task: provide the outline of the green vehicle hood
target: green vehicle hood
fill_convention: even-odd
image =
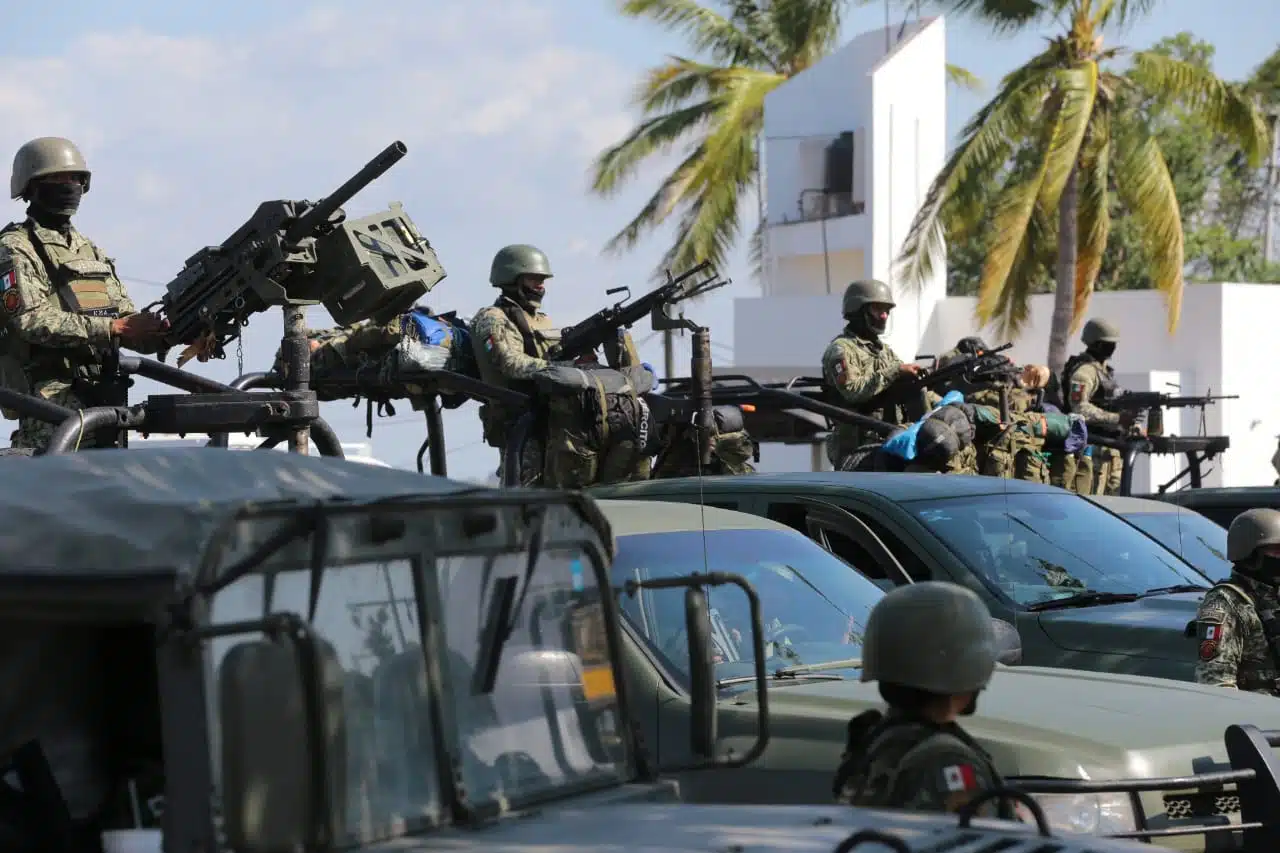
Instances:
[[[977,713],[962,720],[963,727],[989,751],[1002,774],[1070,778],[1150,778],[1229,769],[1223,737],[1228,724],[1253,724],[1264,730],[1280,728],[1280,701],[1268,696],[1163,679],[1021,666],[999,668],[979,699]],[[844,721],[866,709],[884,707],[875,684],[848,680],[803,682],[769,690],[770,715],[809,716]]]

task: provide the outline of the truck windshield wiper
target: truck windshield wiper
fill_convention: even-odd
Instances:
[[[829,672],[829,670],[860,668],[862,664],[862,658],[850,658],[811,664],[803,664],[775,669],[769,676],[770,680],[804,679],[825,680],[845,680],[844,676]],[[717,688],[756,681],[755,676],[739,676],[718,680]]]
[[[1142,597],[1144,597],[1166,594],[1194,592],[1207,592],[1209,587],[1193,584],[1181,584],[1154,588],[1146,590]]]
[[[1135,601],[1140,597],[1138,593],[1124,593],[1089,591],[1085,591],[1067,597],[1040,602],[1029,605],[1027,609],[1031,611],[1040,611]]]

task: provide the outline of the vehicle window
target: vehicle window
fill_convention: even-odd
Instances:
[[[823,532],[828,548],[832,553],[870,579],[880,588],[886,591],[896,586],[879,560],[875,559],[867,548],[851,537],[829,527],[824,527]]]
[[[1199,513],[1187,511],[1175,512],[1132,513],[1123,515],[1126,519],[1161,541],[1213,580],[1226,580],[1233,567],[1226,557],[1227,530]]]
[[[634,580],[690,575],[711,570],[741,574],[752,584],[760,599],[765,630],[765,653],[770,669],[860,658],[862,633],[870,610],[884,593],[840,560],[800,533],[777,530],[708,530],[619,536],[612,571],[615,586]],[[624,616],[672,671],[688,680],[688,661],[683,589],[645,590],[620,597]],[[748,600],[739,588],[727,585],[708,589],[719,678],[752,675],[754,668]]]
[[[892,587],[885,567],[865,547],[852,537],[824,525],[825,545],[837,556],[882,588],[887,589]],[[767,517],[792,528],[809,537],[808,518],[811,506],[799,503],[775,502],[768,505]]]
[[[1087,591],[1143,594],[1149,590],[1178,585],[1209,586],[1204,577],[1178,556],[1128,523],[1079,496],[1062,493],[1015,493],[917,501],[908,505],[918,518],[974,571],[1018,604],[1035,605]]]
[[[881,541],[902,566],[907,575],[914,581],[919,582],[933,579],[933,573],[920,557],[905,543],[892,533],[881,523],[863,513],[855,513]]]
[[[413,587],[413,563],[407,559],[386,563],[349,565],[325,570],[312,629],[333,645],[345,674],[343,689],[346,729],[346,844],[401,836],[438,823],[441,816],[437,758],[433,744],[424,655]],[[308,615],[311,573],[298,571],[270,575],[254,574],[243,577],[213,598],[211,615],[215,624],[257,618],[270,611]],[[246,638],[231,637],[212,640],[211,651],[215,668],[229,649]]]
[[[1211,507],[1196,507],[1194,511],[1199,513],[1226,529],[1239,514],[1245,511],[1248,507]]]
[[[526,587],[526,555],[457,558],[442,562],[439,582],[448,655],[447,684],[453,698],[461,748],[460,771],[469,801],[517,803],[562,789],[616,783],[622,779],[626,757],[617,717],[617,702],[598,583],[591,568],[578,553],[544,550]],[[487,629],[493,596],[509,583],[514,580],[514,610],[491,693],[476,693],[475,682],[483,632]]]

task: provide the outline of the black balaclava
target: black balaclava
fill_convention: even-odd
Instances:
[[[1248,559],[1235,563],[1233,568],[1236,572],[1253,581],[1274,588],[1280,578],[1280,557],[1269,555],[1262,551],[1258,551]]]
[[[36,179],[29,184],[27,195],[29,202],[28,215],[42,226],[64,231],[69,225],[71,216],[77,212],[84,193],[84,186],[82,181],[59,182]]]
[[[857,335],[873,339],[877,339],[887,331],[888,317],[882,324],[874,314],[873,307],[869,304],[864,306],[853,315],[845,317],[850,328]]]
[[[1113,356],[1116,349],[1116,342],[1112,341],[1097,341],[1087,346],[1087,352],[1100,362],[1106,362]]]
[[[545,279],[538,281],[530,277],[520,276],[514,281],[502,288],[503,293],[527,311],[536,312],[540,307],[545,294]]]

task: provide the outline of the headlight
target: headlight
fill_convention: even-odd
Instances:
[[[1053,832],[1067,832],[1092,835],[1106,835],[1134,831],[1137,827],[1131,796],[1126,793],[1102,793],[1098,794],[1031,794],[1032,798],[1040,805]],[[1024,819],[1034,822],[1029,814]]]

